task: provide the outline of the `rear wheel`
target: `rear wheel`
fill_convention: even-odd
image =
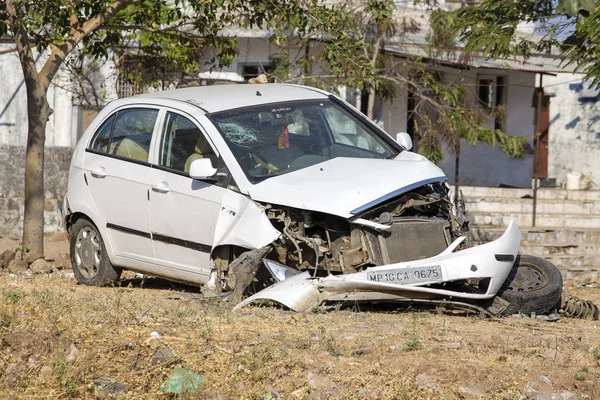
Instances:
[[[102,238],[97,229],[91,222],[84,218],[81,218],[73,225],[70,244],[70,249],[73,272],[78,282],[82,284],[94,286],[101,286],[113,284],[117,282],[121,274],[121,269],[113,267],[108,257]]]
[[[510,303],[508,307],[502,314],[508,315],[518,313],[531,314],[529,313],[544,314],[553,311],[560,307],[560,301],[562,290],[562,277],[557,267],[545,259],[527,255],[518,255],[516,260],[510,273],[497,295]]]

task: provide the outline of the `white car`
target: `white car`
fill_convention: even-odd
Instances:
[[[557,268],[543,260],[518,255],[521,233],[513,223],[499,240],[469,249],[463,241],[469,222],[450,202],[444,172],[421,155],[410,152],[413,143],[405,132],[395,139],[335,95],[310,87],[276,84],[196,87],[154,93],[113,101],[102,110],[82,136],[73,155],[64,207],[65,225],[70,235],[72,264],[79,283],[101,285],[117,282],[122,268],[185,283],[209,285],[218,292],[234,288],[238,301],[249,287],[255,290],[277,283],[249,297],[242,305],[257,299],[272,299],[300,311],[327,300],[384,300],[445,301],[454,300],[486,308],[500,295],[511,304],[495,301],[491,310],[547,312],[557,305],[563,283]]]

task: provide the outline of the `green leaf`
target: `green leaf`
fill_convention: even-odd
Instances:
[[[594,0],[580,0],[580,4],[582,8],[591,13],[592,11],[593,13],[596,7],[596,4]]]
[[[579,10],[580,2],[579,0],[564,0],[564,6],[565,12],[569,17],[573,17],[576,16]]]

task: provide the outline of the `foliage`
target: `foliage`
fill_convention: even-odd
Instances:
[[[507,135],[501,131],[481,127],[492,118],[503,118],[503,116],[487,112],[476,104],[469,87],[460,80],[450,83],[441,79],[440,66],[420,57],[399,58],[382,50],[386,44],[401,40],[405,36],[416,33],[421,29],[417,22],[407,17],[400,17],[391,1],[366,0],[362,2],[354,2],[354,8],[343,3],[335,7],[336,12],[327,16],[327,20],[321,19],[320,37],[289,38],[283,49],[273,60],[276,67],[271,74],[271,78],[277,81],[302,83],[335,91],[340,84],[356,88],[366,95],[366,91],[374,87],[377,96],[394,101],[397,89],[405,86],[415,99],[414,108],[408,116],[414,121],[414,127],[418,137],[417,150],[435,162],[443,158],[442,146],[455,153],[459,151],[461,138],[472,144],[485,143],[496,145],[510,157],[520,156],[526,150],[526,138]],[[431,45],[428,51],[435,53],[449,49],[450,33],[446,32],[441,37],[438,29],[436,35],[429,35]],[[452,15],[433,10],[431,14],[438,15],[438,25],[443,25],[441,18]]]
[[[478,5],[459,9],[451,12],[440,11],[432,15],[432,25],[435,29],[436,40],[451,43],[458,39],[464,46],[466,52],[478,51],[493,58],[506,58],[520,56],[527,58],[536,53],[549,53],[554,48],[559,49],[564,66],[572,65],[576,72],[583,72],[596,86],[600,86],[600,53],[597,48],[600,38],[600,3],[596,0],[557,0],[519,1],[483,0]],[[530,23],[536,27],[536,35],[525,35],[516,31],[520,23]]]

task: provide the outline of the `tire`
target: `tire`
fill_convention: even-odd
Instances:
[[[79,283],[92,286],[105,286],[114,284],[119,280],[122,270],[112,265],[108,257],[104,243],[102,238],[94,224],[84,218],[79,218],[73,226],[70,242],[70,250],[72,266],[75,277]]]
[[[510,273],[497,295],[510,303],[508,307],[502,314],[509,315],[519,313],[529,314],[533,313],[540,314],[546,314],[559,308],[562,291],[562,277],[557,267],[545,259],[527,255],[518,255],[516,260]]]

